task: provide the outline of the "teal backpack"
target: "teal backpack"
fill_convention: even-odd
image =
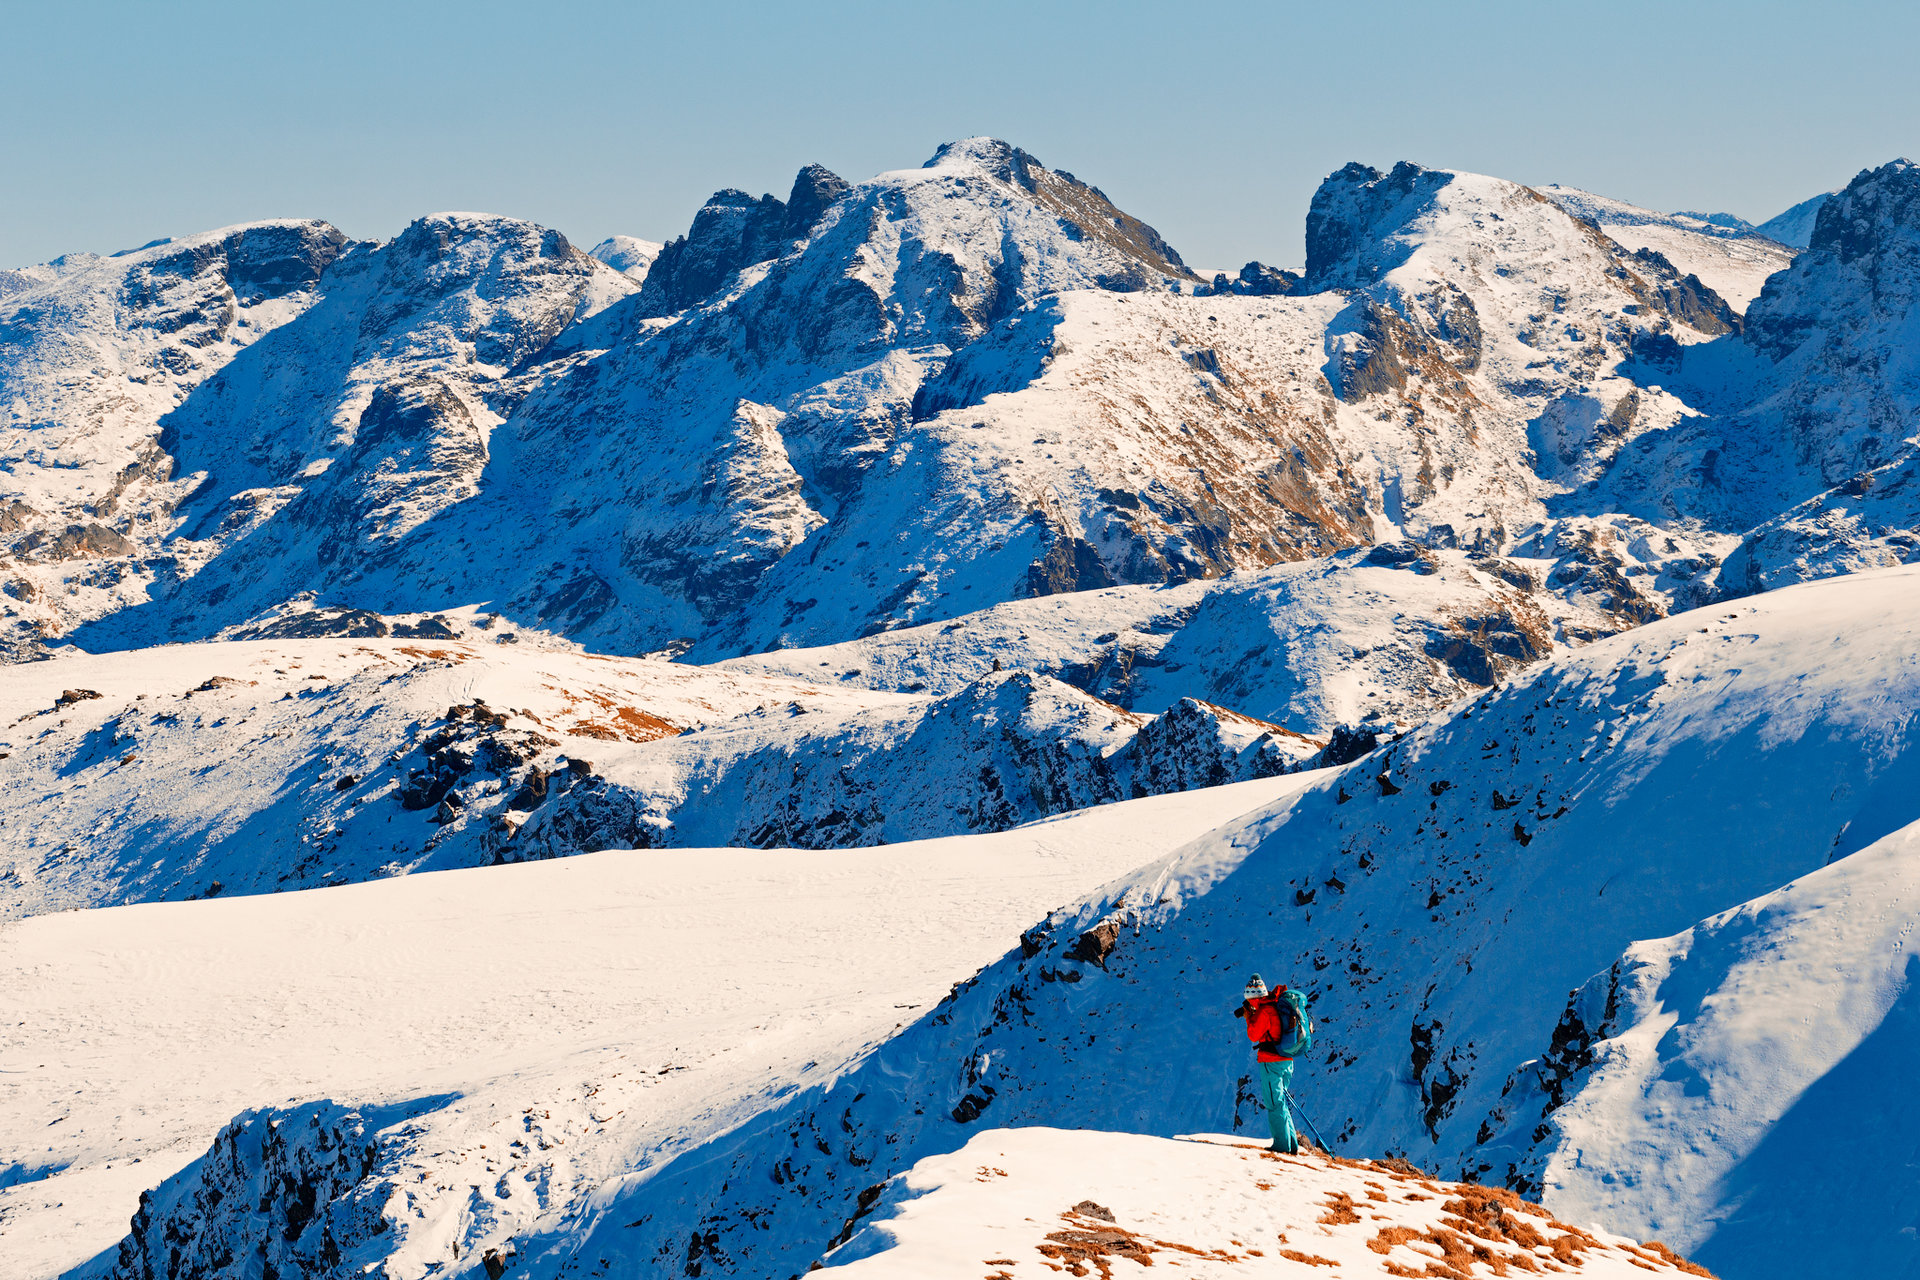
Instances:
[[[1278,1050],[1284,1057],[1295,1058],[1303,1056],[1311,1051],[1313,1030],[1304,992],[1289,987],[1277,1002],[1282,1016],[1283,1031]]]

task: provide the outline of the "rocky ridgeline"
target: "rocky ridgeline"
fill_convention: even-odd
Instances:
[[[435,214],[386,245],[354,244],[323,223],[263,224],[10,275],[0,370],[18,441],[0,502],[0,595],[15,656],[41,656],[50,640],[111,649],[242,630],[310,591],[323,608],[380,615],[432,613],[484,601],[519,627],[614,651],[670,650],[702,657],[835,641],[1042,594],[1215,577],[1388,539],[1559,558],[1603,528],[1626,529],[1639,550],[1608,575],[1618,628],[1690,603],[1908,554],[1900,428],[1915,396],[1895,335],[1910,319],[1911,166],[1872,170],[1826,204],[1809,250],[1741,315],[1688,268],[1692,247],[1739,244],[1710,220],[1667,218],[1660,247],[1623,248],[1596,221],[1515,184],[1408,165],[1340,170],[1315,195],[1303,277],[1250,263],[1237,277],[1198,282],[1163,239],[1090,186],[1004,143],[975,139],[943,147],[926,166],[853,184],[810,166],[784,200],[723,191],[665,248],[608,242],[604,264],[552,232],[508,219]],[[1570,580],[1541,576],[1539,597],[1566,593]]]
[[[343,654],[330,642],[293,640],[208,646],[197,652],[221,672],[192,680],[166,665],[164,651],[86,675],[86,686],[46,688],[0,732],[0,755],[14,781],[0,807],[0,915],[12,917],[83,906],[282,891],[367,880],[414,871],[515,862],[614,848],[745,846],[838,849],[994,830],[1106,802],[1289,773],[1320,759],[1323,741],[1189,698],[1156,717],[1126,711],[1043,674],[992,671],[942,696],[826,690],[791,678],[733,676],[651,661],[620,673],[575,655],[367,637]],[[63,805],[42,804],[43,794],[79,780]],[[129,809],[148,815],[138,824],[111,821]]]

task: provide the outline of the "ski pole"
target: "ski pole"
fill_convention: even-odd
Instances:
[[[1331,1148],[1324,1140],[1318,1132],[1316,1127],[1292,1094],[1290,1089],[1285,1089],[1284,1093],[1287,1101],[1294,1111],[1298,1113],[1319,1146],[1330,1156],[1334,1154]]]

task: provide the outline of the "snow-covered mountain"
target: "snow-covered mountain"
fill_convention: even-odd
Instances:
[[[1672,521],[1627,529],[1578,487],[1635,435],[1677,421],[1689,407],[1627,362],[1732,331],[1740,317],[1681,263],[1623,246],[1517,184],[1402,165],[1386,175],[1355,165],[1327,180],[1311,211],[1306,278],[1271,293],[1259,271],[1214,297],[1158,235],[1084,184],[1003,143],[976,139],[944,147],[928,165],[851,185],[813,166],[785,201],[724,191],[636,277],[646,246],[611,240],[598,251],[620,271],[527,224],[466,214],[428,217],[388,245],[352,245],[317,224],[274,231],[323,243],[267,299],[218,253],[176,242],[65,274],[6,299],[13,409],[8,610],[23,655],[56,636],[99,650],[255,628],[310,592],[326,607],[397,615],[479,608],[606,651],[685,651],[708,659],[779,646],[826,643],[1058,591],[1211,577],[1397,538],[1559,559],[1566,549],[1616,585],[1623,620],[1662,612],[1677,580],[1709,569],[1715,549]],[[1609,547],[1620,531],[1643,549],[1674,543],[1637,583]],[[68,315],[86,311],[88,353],[75,346]]]
[[[1744,224],[1407,163],[1331,174],[1308,209],[1304,270],[1200,274],[1098,189],[1002,141],[970,138],[860,183],[809,165],[784,199],[724,189],[671,241],[613,237],[586,254],[551,229],[475,212],[427,215],[388,243],[354,242],[323,222],[265,222],[0,275],[0,652],[0,723],[0,990],[8,1089],[0,1098],[0,1222],[38,1277],[80,1262],[84,1277],[798,1275],[819,1261],[883,1271],[911,1255],[912,1188],[956,1206],[953,1156],[989,1126],[1082,1123],[1121,1144],[1261,1126],[1231,1008],[1248,967],[1312,988],[1321,1038],[1299,1090],[1339,1149],[1507,1187],[1580,1228],[1662,1239],[1733,1275],[1763,1275],[1812,1213],[1863,1205],[1867,1226],[1825,1246],[1841,1271],[1913,1271],[1905,1184],[1804,1140],[1910,1057],[1915,587],[1920,555],[1920,169],[1896,160],[1823,199],[1801,252]],[[1327,1246],[1389,1271],[1453,1259],[1432,1206],[1393,1203],[1373,1238]],[[1868,1148],[1884,1174],[1911,1154],[1912,1121],[1886,1107]],[[1512,1245],[1531,1208],[1495,1195],[1465,1214]],[[1569,1262],[1685,1267],[1611,1242]],[[1799,1203],[1785,1189],[1810,1171],[1832,1193]]]
[[[535,1275],[698,1267],[703,1275],[797,1275],[884,1199],[889,1179],[992,1128],[1059,1123],[1167,1137],[1200,1129],[1263,1130],[1243,1035],[1229,1013],[1250,967],[1312,992],[1317,1047],[1294,1084],[1315,1125],[1340,1152],[1402,1156],[1444,1178],[1507,1184],[1564,1220],[1667,1243],[1733,1275],[1761,1274],[1823,1209],[1847,1204],[1856,1228],[1822,1245],[1835,1274],[1898,1273],[1912,1266],[1907,1183],[1862,1169],[1859,1160],[1911,1150],[1913,1120],[1896,1106],[1914,1045],[1906,938],[1911,922],[1917,569],[1900,568],[1809,583],[1716,612],[1660,621],[1540,667],[1342,770],[1272,780],[1278,798],[1054,912],[932,1010],[778,1097],[766,1096],[681,1147],[650,1139],[612,1060],[567,1096],[597,1099],[561,1133],[531,1075],[393,1113],[310,1102],[246,1115],[144,1208],[119,1256],[119,1275],[158,1275],[168,1246],[196,1264],[264,1244],[273,1258],[407,1259],[405,1275],[473,1271],[488,1250]],[[1865,1143],[1795,1139],[1872,1098]],[[601,1170],[566,1208],[518,1191],[552,1185],[560,1166]],[[299,1195],[262,1193],[285,1175]],[[474,1202],[468,1184],[505,1188]]]
[[[1542,193],[1575,215],[1595,222],[1610,238],[1630,250],[1647,249],[1661,254],[1681,271],[1695,275],[1735,309],[1743,312],[1759,293],[1767,278],[1788,265],[1796,249],[1806,247],[1806,237],[1786,242],[1765,230],[1724,214],[1661,213],[1570,187],[1550,185],[1541,188]]]
[[[1599,493],[1649,519],[1689,518],[1724,530],[1748,530],[1717,575],[1719,594],[1729,597],[1861,567],[1909,562],[1920,545],[1906,479],[1913,469],[1920,415],[1920,168],[1903,159],[1863,173],[1823,205],[1809,248],[1772,279],[1748,312],[1743,334],[1682,352],[1667,374],[1673,388],[1702,411],[1636,442],[1600,482]]]

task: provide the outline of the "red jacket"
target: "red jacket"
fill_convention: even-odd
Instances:
[[[1243,1003],[1241,1012],[1246,1021],[1246,1029],[1249,1040],[1258,1047],[1257,1060],[1263,1062],[1287,1061],[1292,1059],[1265,1046],[1278,1044],[1285,1032],[1278,1004],[1287,987],[1283,985],[1260,999]]]

